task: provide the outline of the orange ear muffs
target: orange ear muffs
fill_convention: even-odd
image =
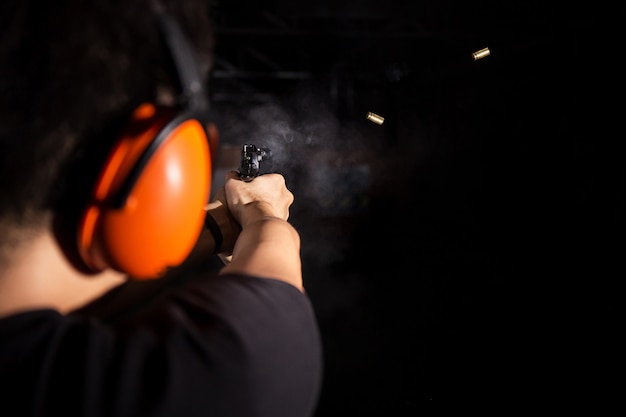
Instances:
[[[94,272],[112,268],[139,279],[157,278],[168,269],[183,262],[192,250],[202,230],[205,214],[203,208],[209,200],[212,171],[211,145],[217,142],[215,125],[205,126],[199,120],[184,113],[177,113],[173,109],[156,107],[151,104],[142,104],[134,113],[129,127],[113,150],[97,182],[92,198],[79,224],[78,233],[78,245],[81,258]]]

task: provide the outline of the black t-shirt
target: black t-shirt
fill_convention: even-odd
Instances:
[[[304,417],[313,415],[321,386],[322,372],[321,340],[310,300],[294,287],[278,280],[236,275],[213,275],[166,282],[154,281],[142,282],[132,281],[117,288],[84,308],[64,316],[53,310],[38,310],[13,315],[0,320],[0,415],[41,416],[176,416],[223,416]]]

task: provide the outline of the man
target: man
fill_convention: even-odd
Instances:
[[[300,259],[300,237],[287,218],[294,199],[281,174],[266,174],[247,182],[231,171],[206,208],[208,229],[198,230],[197,202],[208,198],[210,191],[188,185],[188,175],[200,177],[199,184],[210,184],[211,163],[216,152],[215,126],[199,115],[207,110],[195,87],[179,74],[186,50],[179,44],[178,28],[189,38],[198,72],[203,80],[208,76],[212,43],[208,3],[200,0],[159,4],[145,0],[36,2],[4,1],[0,7],[0,395],[4,415],[53,416],[313,416],[321,382],[321,345],[315,316],[304,289]],[[177,185],[185,189],[189,201],[164,218],[172,222],[173,231],[158,235],[167,226],[153,221],[136,233],[132,230],[170,202],[143,204],[139,193],[156,163],[176,142],[187,147],[186,128],[201,121],[207,123],[193,135],[207,138],[199,143],[200,165],[208,171],[185,173],[186,164],[166,165],[167,182],[151,181],[157,198],[175,188],[168,198],[177,204]],[[215,273],[175,274],[192,251],[195,258],[217,253],[229,261]],[[139,142],[157,132],[139,151],[125,150],[132,141],[123,138],[131,118],[135,128],[151,121]],[[181,100],[194,116],[169,120],[150,119],[157,108],[178,109]],[[165,239],[167,252],[179,252],[176,259],[148,269],[162,247]],[[115,221],[140,205],[145,212],[113,232]],[[189,227],[180,246],[174,238],[183,224]],[[119,201],[101,193],[108,188]],[[147,256],[138,262],[134,251]],[[109,169],[122,176],[109,178]]]

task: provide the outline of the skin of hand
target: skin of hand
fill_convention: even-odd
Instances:
[[[231,214],[229,210],[224,187],[220,187],[211,201],[205,208],[208,214],[212,216],[218,225],[220,229],[223,239],[219,254],[222,258],[231,254],[235,243],[241,230],[241,226],[239,224]]]
[[[248,223],[258,220],[259,215],[279,218],[286,221],[289,217],[289,209],[294,201],[294,195],[287,189],[284,177],[279,174],[265,174],[257,177],[253,180],[248,182],[241,180],[237,171],[230,171],[226,175],[224,190],[230,213],[244,229]]]
[[[241,230],[234,245],[230,261],[222,268],[221,273],[238,273],[282,280],[295,286],[303,292],[300,250],[300,236],[293,226],[288,222],[290,206],[294,203],[294,195],[287,187],[283,176],[275,173],[261,175],[248,182],[241,180],[237,171],[231,171],[226,174],[224,190],[229,211],[240,226]]]

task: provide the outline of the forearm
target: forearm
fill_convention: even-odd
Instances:
[[[222,269],[220,273],[236,273],[277,279],[288,283],[303,291],[300,251],[300,236],[293,226],[286,221],[279,218],[268,216],[261,216],[256,220],[246,225],[240,233],[234,246],[231,261]]]

